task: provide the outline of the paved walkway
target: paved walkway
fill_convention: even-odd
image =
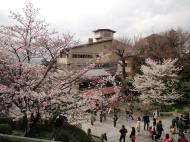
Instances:
[[[87,129],[90,128],[92,132],[92,134],[99,136],[104,133],[107,132],[108,142],[119,142],[119,138],[120,134],[119,131],[122,125],[125,125],[128,131],[126,138],[126,142],[129,142],[129,135],[131,131],[131,127],[136,126],[136,121],[134,120],[128,120],[128,122],[124,116],[119,116],[118,122],[116,128],[113,127],[112,117],[108,117],[106,121],[103,121],[103,123],[100,123],[99,120],[95,121],[93,127],[91,124],[90,126],[90,121],[83,121],[82,124],[82,129],[87,132]],[[158,140],[158,142],[162,142],[162,140],[165,135],[165,133],[169,133],[172,138],[173,136],[174,142],[177,142],[178,136],[177,134],[173,135],[170,134],[169,129],[169,128],[171,124],[171,117],[164,117],[159,119],[162,120],[164,131],[162,135],[161,139]],[[141,131],[137,136],[136,142],[152,142],[152,141],[148,133],[148,132],[143,130],[143,123],[141,123]],[[152,121],[151,120],[150,125],[152,125]]]

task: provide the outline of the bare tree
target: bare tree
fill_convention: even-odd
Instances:
[[[153,34],[141,40],[136,44],[141,47],[139,51],[142,57],[143,56],[145,58],[150,58],[154,59],[162,61],[161,60],[164,58],[175,58],[180,56],[181,54],[186,52],[190,46],[189,41],[190,43],[190,34],[181,30],[176,30],[178,31],[172,30],[171,30],[158,34]]]
[[[120,38],[122,39],[114,40],[112,46],[112,51],[116,56],[118,60],[118,62],[122,69],[122,76],[124,80],[126,79],[128,75],[127,74],[126,69],[127,65],[126,61],[137,53],[138,50],[135,47],[132,40],[128,38]]]

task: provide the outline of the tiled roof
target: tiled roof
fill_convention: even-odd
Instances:
[[[112,75],[109,73],[104,69],[91,69],[87,71],[83,76],[84,77],[94,77],[107,76]]]
[[[90,43],[82,44],[75,46],[71,47],[70,49],[83,47],[87,46],[94,45],[98,44],[112,41],[114,39],[106,39],[108,40],[103,40]]]
[[[98,30],[94,30],[93,32],[104,31],[109,31],[115,33],[116,31],[109,29],[96,29]]]
[[[105,88],[92,89],[81,92],[81,95],[90,96],[94,95],[98,93],[101,93],[105,95],[106,94],[114,94],[115,92],[115,91],[114,87],[103,87]]]

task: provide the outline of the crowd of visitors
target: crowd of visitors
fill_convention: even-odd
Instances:
[[[170,127],[170,131],[173,135],[174,134],[178,133],[179,135],[179,136],[183,134],[185,132],[187,132],[188,126],[189,118],[185,118],[183,115],[179,115],[181,116],[178,116],[172,119],[171,126]]]
[[[156,141],[171,142],[175,142],[173,141],[173,137],[175,134],[179,135],[179,137],[178,142],[188,142],[188,141],[185,137],[184,133],[186,133],[187,132],[189,120],[182,115],[176,117],[171,120],[171,125],[170,127],[171,137],[169,133],[166,133],[165,136],[162,136],[163,130],[164,132],[162,120],[159,118],[160,114],[158,110],[153,111],[151,118],[149,113],[145,113],[145,115],[141,117],[137,117],[137,121],[135,127],[133,126],[131,127],[131,131],[129,134],[129,138],[131,141],[132,142],[136,142],[134,141],[138,140],[138,135],[140,135],[142,130],[143,129],[149,133],[150,139],[154,140],[152,141]],[[126,129],[124,124],[122,127],[119,131],[120,135],[119,142],[125,142],[126,138],[126,134],[128,133],[127,127]],[[115,112],[112,119],[113,121],[113,127],[116,127],[118,119],[118,116]],[[100,112],[100,121],[102,124],[103,118],[103,112]],[[101,137],[103,138],[103,140],[107,141],[107,137],[105,132]],[[127,113],[126,114],[126,115],[130,115],[131,120],[135,120],[135,119],[131,114]],[[106,120],[106,118],[103,119]],[[152,121],[152,123],[149,122]],[[140,126],[143,125],[143,127]],[[166,132],[168,131],[167,129]]]

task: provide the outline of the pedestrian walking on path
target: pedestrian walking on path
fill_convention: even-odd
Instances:
[[[156,120],[157,119],[153,118],[153,126],[157,125],[156,124]]]
[[[119,132],[120,132],[120,137],[119,142],[123,142],[121,141],[125,142],[126,132],[127,134],[127,128],[126,130],[125,125],[122,125],[122,127]]]
[[[178,126],[176,126],[177,124],[176,125],[177,121],[176,118],[173,118],[172,121],[172,127],[174,128]]]
[[[136,129],[138,133],[140,133],[141,125],[141,119],[142,118],[138,117],[136,125]]]
[[[145,131],[145,127],[148,131],[150,121],[149,116],[147,114],[143,116],[144,125],[144,129]]]
[[[106,119],[107,115],[105,109],[103,112],[104,121],[106,121]]]
[[[88,136],[91,136],[92,133],[90,128],[88,128],[87,133]]]
[[[151,130],[151,134],[152,140],[156,140],[155,141],[158,139],[158,135],[156,131],[156,127],[155,129],[156,126],[157,125],[153,126]]]
[[[102,142],[106,141],[107,142],[107,135],[108,134],[104,133],[101,135],[101,142]]]
[[[131,142],[135,142],[136,138],[136,134],[135,127],[132,127],[132,130],[130,136]]]
[[[100,123],[102,123],[103,117],[103,111],[100,111],[99,118],[100,116]]]
[[[115,113],[113,119],[114,127],[116,127],[117,119],[118,121],[118,117]]]
[[[162,121],[161,120],[157,123],[156,127],[157,133],[157,139],[159,139],[161,137],[162,133],[163,129],[164,130],[162,125]]]
[[[156,119],[158,118],[158,110],[155,110],[153,113],[153,118]]]
[[[179,136],[181,136],[182,135],[184,131],[184,127],[185,125],[183,120],[181,119],[183,118],[180,118],[177,123],[179,132]]]
[[[91,116],[90,121],[91,119],[91,125],[94,125],[95,117],[94,118],[94,114],[95,113],[91,112]]]

